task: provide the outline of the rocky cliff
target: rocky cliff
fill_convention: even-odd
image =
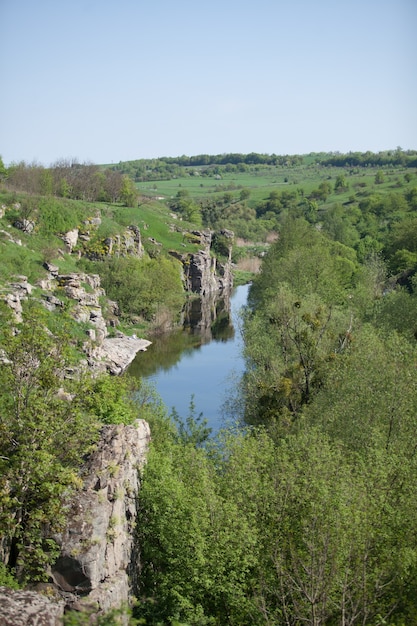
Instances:
[[[83,469],[84,481],[83,487],[74,498],[69,509],[67,526],[62,535],[55,538],[61,549],[60,556],[51,570],[51,576],[58,589],[64,592],[68,608],[79,608],[85,607],[96,611],[106,611],[131,600],[136,589],[139,570],[139,560],[134,540],[137,512],[137,504],[140,485],[138,471],[144,464],[150,439],[149,424],[139,419],[134,426],[113,425],[104,427],[99,444]]]
[[[59,267],[45,262],[45,268],[49,275],[35,286],[30,284],[25,276],[19,276],[5,288],[5,293],[2,297],[13,311],[17,322],[22,322],[22,301],[30,297],[39,297],[46,308],[52,311],[66,308],[74,320],[87,326],[85,340],[82,346],[85,357],[84,365],[96,373],[108,372],[115,375],[122,373],[134,359],[138,351],[146,350],[151,342],[134,336],[128,336],[116,330],[110,338],[109,327],[116,327],[118,323],[118,305],[107,298],[104,290],[100,285],[100,276],[82,273],[59,274]],[[106,310],[106,316],[103,312],[103,306]]]
[[[0,587],[0,626],[61,626],[64,612],[65,601],[60,598],[56,598],[52,599],[34,591],[12,590],[4,587]]]
[[[197,253],[183,254],[174,253],[172,254],[182,262],[183,270],[184,284],[186,291],[205,296],[226,292],[230,293],[233,286],[233,281],[231,257],[234,235],[232,231],[224,230],[217,233],[210,231],[191,231],[194,242],[200,244],[201,248]],[[223,261],[218,260],[218,250],[216,245],[221,237],[222,243],[221,254]]]
[[[50,572],[50,583],[40,586],[41,593],[33,591],[16,591],[0,588],[0,626],[58,626],[65,611],[82,611],[96,616],[131,602],[137,587],[140,565],[134,530],[136,525],[138,498],[140,490],[139,471],[145,462],[150,439],[149,425],[144,421],[138,420],[131,426],[115,425],[105,426],[102,431],[100,441],[82,469],[83,485],[68,505],[67,525],[62,534],[53,537],[60,547],[60,555]]]

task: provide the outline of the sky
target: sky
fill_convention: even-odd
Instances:
[[[133,0],[0,0],[0,153],[6,165],[22,161],[48,166],[64,157],[97,164],[167,156],[229,153],[304,154],[312,152],[417,149],[417,0]]]

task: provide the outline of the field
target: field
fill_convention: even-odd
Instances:
[[[184,168],[188,173],[183,176],[170,179],[137,183],[136,186],[142,195],[162,201],[166,201],[175,196],[179,190],[187,190],[193,199],[214,198],[219,197],[226,193],[231,193],[237,199],[242,189],[250,190],[249,206],[254,206],[259,202],[265,200],[272,191],[287,191],[302,190],[306,197],[324,181],[328,181],[332,189],[338,175],[344,175],[348,184],[347,190],[330,195],[326,203],[345,202],[354,194],[360,193],[360,188],[370,191],[385,192],[403,185],[405,173],[411,171],[404,168],[353,168],[325,167],[316,165],[285,168],[269,166],[256,166],[245,172],[225,172],[218,177],[204,175],[204,168]],[[384,180],[381,184],[375,184],[375,177],[378,171],[382,171]],[[415,185],[416,173],[412,172]]]

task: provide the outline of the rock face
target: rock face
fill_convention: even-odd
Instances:
[[[107,255],[120,256],[135,256],[139,258],[143,256],[144,252],[142,244],[140,229],[136,226],[130,225],[123,234],[107,238],[104,242],[107,250]]]
[[[16,276],[16,281],[8,283],[7,288],[7,293],[1,297],[11,309],[13,312],[17,322],[22,322],[22,314],[23,310],[22,305],[22,300],[27,300],[28,296],[32,293],[33,287],[28,281],[26,276]]]
[[[150,341],[135,337],[128,337],[124,335],[120,337],[109,338],[105,338],[99,350],[100,357],[106,364],[106,368],[111,374],[116,375],[123,373],[132,362],[139,351],[145,351],[151,343]]]
[[[214,234],[210,231],[193,231],[192,234],[202,247],[197,253],[186,255],[182,255],[179,257],[183,264],[184,282],[186,290],[204,296],[224,292],[231,292],[233,285],[233,278],[231,268],[231,260],[232,244],[234,236],[232,231],[224,230]],[[216,256],[212,255],[212,251],[216,236],[221,236],[226,244],[223,251],[225,258],[225,262],[221,263],[217,260]]]
[[[61,626],[65,603],[63,599],[57,600],[52,600],[36,592],[32,591],[13,590],[0,587],[0,626]]]
[[[143,256],[144,252],[142,244],[140,229],[135,225],[131,225],[122,233],[100,239],[98,230],[102,221],[98,211],[97,215],[88,219],[83,222],[83,226],[79,229],[77,228],[67,232],[61,236],[66,248],[66,252],[73,253],[75,250],[80,256],[84,255],[93,259],[99,259],[107,256],[135,256],[139,258]]]
[[[149,425],[144,421],[139,419],[133,426],[114,425],[104,427],[101,439],[96,451],[89,458],[84,469],[84,484],[71,503],[68,514],[68,524],[64,533],[55,538],[61,549],[61,553],[51,572],[52,579],[66,598],[67,608],[93,609],[95,613],[107,611],[131,600],[137,586],[139,563],[134,538],[134,531],[137,514],[137,501],[140,487],[138,471],[144,463],[150,439]]]
[[[0,626],[62,626],[62,617],[65,612],[73,610],[82,611],[96,616],[131,602],[137,589],[140,566],[134,531],[137,517],[137,506],[140,489],[139,469],[144,465],[150,440],[149,425],[143,420],[139,420],[132,426],[116,425],[104,426],[96,449],[87,460],[82,470],[83,485],[68,505],[67,526],[61,535],[53,537],[60,547],[60,555],[50,572],[51,584],[41,585],[48,597],[35,591],[15,591],[0,587]]]

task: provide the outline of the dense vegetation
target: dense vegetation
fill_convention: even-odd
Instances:
[[[161,162],[183,169],[149,191],[166,209],[161,222],[170,214],[208,226],[238,228],[238,235],[263,243],[273,231],[276,242],[265,246],[261,273],[254,278],[244,319],[246,371],[236,395],[236,427],[209,439],[205,421],[195,416],[191,404],[188,420],[170,419],[158,403],[146,415],[151,423],[153,442],[142,480],[138,537],[141,546],[142,578],[135,618],[146,624],[356,625],[417,625],[416,463],[417,386],[417,183],[415,153],[398,150],[378,155],[311,155],[302,159],[255,160],[252,154],[239,161]],[[42,524],[49,523],[66,488],[76,487],[78,458],[94,440],[96,429],[104,421],[132,419],[128,390],[117,383],[84,381],[92,393],[67,388],[79,401],[70,404],[56,396],[59,368],[51,366],[48,354],[63,368],[65,354],[56,354],[39,312],[33,316],[36,334],[28,324],[19,335],[3,334],[4,364],[0,371],[2,393],[2,523],[16,548],[13,564],[19,579],[38,577],[44,564],[54,557],[53,546],[42,545]],[[103,278],[131,317],[140,305],[126,295],[129,274],[139,290],[164,256],[150,256],[142,266],[126,266],[115,281],[116,266],[99,260]],[[219,167],[220,180],[183,170],[195,166]],[[46,216],[44,235],[55,217],[44,208],[55,200],[36,200],[36,211]],[[54,454],[63,435],[70,438],[64,455]],[[65,200],[74,212],[81,205]],[[110,220],[122,209],[111,207]],[[36,444],[30,452],[27,432]],[[22,361],[36,365],[23,371]],[[40,441],[40,429],[49,435]]]
[[[228,624],[416,624],[417,537],[415,531],[416,502],[415,498],[417,390],[415,380],[417,323],[415,233],[416,216],[415,187],[402,186],[381,191],[381,176],[374,175],[374,191],[362,197],[360,185],[352,197],[326,208],[322,197],[304,213],[299,205],[268,207],[275,209],[278,238],[265,257],[260,275],[254,279],[245,320],[246,372],[241,384],[240,400],[244,399],[243,426],[204,443],[198,427],[178,434],[168,422],[157,434],[143,481],[141,538],[144,559],[143,598],[137,613],[151,623]],[[343,188],[345,175],[333,183]]]
[[[74,366],[74,356],[71,352],[67,326],[50,319],[50,314],[38,304],[30,302],[24,312],[24,323],[17,323],[3,304],[1,311],[0,339],[1,353],[0,384],[0,501],[1,555],[20,584],[45,579],[45,569],[58,555],[56,543],[50,537],[61,529],[65,519],[65,503],[75,488],[80,486],[79,470],[84,457],[96,442],[102,424],[119,422],[130,423],[137,417],[137,408],[131,400],[131,390],[127,380],[105,377],[93,378],[85,372],[83,376],[64,377],[64,373]],[[48,325],[54,329],[54,335],[48,329]]]
[[[178,438],[175,432],[158,437],[145,472],[142,495],[143,523],[140,530],[145,565],[143,584],[146,600],[138,611],[153,623],[181,620],[193,624],[416,624],[417,610],[415,595],[417,565],[415,477],[417,468],[415,439],[417,407],[415,331],[417,327],[416,298],[413,279],[408,289],[392,287],[387,291],[386,268],[381,258],[372,256],[360,265],[350,249],[335,243],[303,220],[290,218],[283,222],[279,239],[265,259],[262,272],[254,282],[245,322],[247,369],[241,388],[246,401],[245,422],[253,427],[223,434],[201,447],[195,431]]]

